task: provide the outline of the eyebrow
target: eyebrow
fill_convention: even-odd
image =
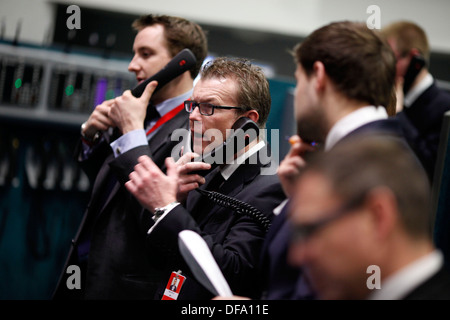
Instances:
[[[141,51],[147,50],[148,51],[154,52],[154,50],[150,47],[143,45],[145,46],[141,46],[136,49],[136,51],[133,47],[131,51],[134,53]]]
[[[214,103],[214,98],[208,97],[205,98],[199,99],[195,99],[191,98],[190,100],[200,103],[208,103],[216,105],[221,103],[215,102]],[[199,101],[200,99],[201,101],[201,102]]]

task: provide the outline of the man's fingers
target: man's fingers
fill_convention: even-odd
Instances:
[[[134,171],[129,174],[129,178],[137,189],[144,183],[142,182],[145,177],[146,172],[142,169],[142,166],[138,165],[137,165]]]
[[[197,153],[191,152],[186,152],[188,153],[184,154],[178,159],[177,164],[182,165],[190,162],[194,159],[200,157]]]
[[[143,93],[140,98],[141,99],[147,102],[146,103],[147,105],[151,97],[157,86],[158,82],[156,81],[151,81],[146,87]]]
[[[186,175],[179,178],[179,185],[186,185],[192,183],[197,183],[200,185],[204,184],[205,182],[205,178],[197,174],[192,174],[194,175]]]
[[[208,170],[211,168],[211,164],[207,163],[199,162],[189,162],[179,167],[179,174],[185,175],[188,174],[193,171],[202,170]]]
[[[103,104],[110,107],[115,103],[115,99],[114,98],[112,99],[106,100],[101,104]]]
[[[286,158],[294,156],[299,156],[303,155],[307,152],[310,152],[316,150],[316,148],[310,144],[303,141],[299,136],[295,135],[289,139],[289,140],[291,147],[286,156]]]
[[[161,171],[157,165],[155,164],[151,158],[145,155],[144,156],[140,156],[138,159],[139,164],[143,167],[142,168],[141,170],[150,171],[156,170]]]
[[[173,158],[172,157],[168,157],[165,161],[167,169],[167,176],[169,177],[178,178],[178,167]]]
[[[137,191],[137,187],[133,180],[130,177],[130,180],[125,183],[125,186],[127,189],[131,194],[135,194]]]
[[[92,122],[91,122],[94,127],[100,131],[104,131],[108,129],[109,127],[113,127],[115,125],[114,123],[109,117],[102,114],[100,114],[96,117],[92,118]]]
[[[191,191],[196,189],[200,186],[198,182],[193,182],[191,183],[180,185],[179,190],[180,193],[189,193]]]

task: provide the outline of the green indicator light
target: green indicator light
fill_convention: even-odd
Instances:
[[[115,94],[114,90],[110,89],[105,93],[105,99],[107,100],[115,98]]]
[[[67,96],[68,96],[72,95],[74,91],[74,87],[72,85],[68,85],[70,86],[67,86],[65,92]]]
[[[19,77],[15,82],[15,86],[17,90],[18,89],[22,86],[22,81]]]

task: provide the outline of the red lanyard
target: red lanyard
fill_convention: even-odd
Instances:
[[[178,106],[167,113],[156,122],[146,133],[147,136],[163,124],[176,116],[184,107],[184,103],[183,103]]]

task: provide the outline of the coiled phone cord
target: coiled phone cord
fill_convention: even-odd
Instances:
[[[270,227],[271,223],[269,219],[258,209],[246,203],[226,195],[213,191],[202,190],[197,188],[196,190],[200,193],[205,196],[210,200],[220,206],[233,209],[236,212],[243,215],[246,215],[252,219],[267,233]]]

